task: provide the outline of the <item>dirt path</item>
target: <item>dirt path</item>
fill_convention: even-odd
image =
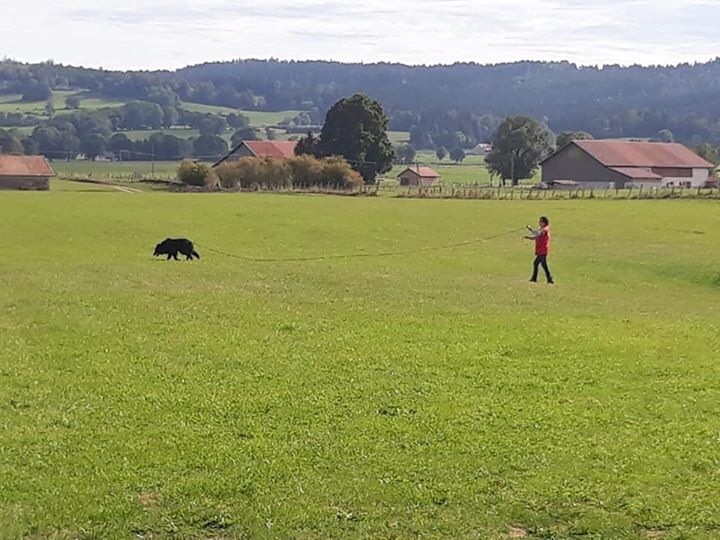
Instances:
[[[105,186],[113,190],[131,194],[138,193],[143,193],[143,191],[139,189],[134,188],[113,183],[109,181],[85,178],[60,178],[63,180],[73,182],[91,184]]]
[[[113,189],[121,192],[128,193],[142,193],[142,191],[134,188],[112,184],[104,184]]]

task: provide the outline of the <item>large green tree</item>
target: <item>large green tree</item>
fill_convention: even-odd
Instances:
[[[720,163],[720,148],[715,148],[708,143],[704,143],[697,146],[693,149],[697,154],[707,161],[711,163],[716,164]]]
[[[217,136],[209,136],[205,135],[193,140],[193,150],[194,156],[202,159],[211,160],[217,159],[228,152],[228,146],[224,139]]]
[[[327,113],[325,123],[321,132],[317,149],[320,156],[338,155],[346,159],[355,170],[361,174],[366,183],[374,183],[377,175],[390,171],[395,157],[393,146],[387,136],[388,120],[380,103],[362,94],[358,93],[350,97],[341,99]]]
[[[415,149],[411,145],[407,144],[402,144],[397,147],[395,151],[398,163],[405,164],[412,164],[415,160],[417,153]]]
[[[18,137],[8,131],[0,130],[0,154],[23,154],[25,151],[23,144]]]
[[[558,149],[563,147],[572,141],[577,140],[592,140],[593,136],[587,132],[581,131],[567,131],[563,132],[557,136],[556,145]]]
[[[486,163],[492,175],[500,177],[504,182],[511,179],[512,185],[517,185],[519,179],[529,178],[533,176],[540,161],[549,155],[553,149],[553,138],[548,129],[533,118],[525,116],[509,116],[500,124],[493,141],[493,149],[486,157]]]
[[[231,145],[236,146],[246,139],[250,141],[259,139],[257,133],[254,128],[248,127],[239,129],[231,136]]]
[[[465,152],[462,148],[458,147],[456,147],[451,150],[449,154],[450,158],[453,162],[458,163],[462,162],[464,160],[466,156]]]

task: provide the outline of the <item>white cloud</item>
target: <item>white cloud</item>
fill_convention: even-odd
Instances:
[[[111,68],[175,68],[194,63],[235,58],[331,59],[346,61],[394,61],[419,64],[471,61],[490,63],[527,59],[550,60],[565,59],[583,64],[664,64],[711,59],[720,53],[716,21],[720,20],[720,2],[708,0],[651,1],[647,0],[607,0],[600,2],[585,0],[410,0],[349,2],[328,0],[267,0],[263,2],[164,0],[125,0],[121,3],[94,0],[5,0],[0,25],[0,54],[28,62],[51,58],[59,62]]]

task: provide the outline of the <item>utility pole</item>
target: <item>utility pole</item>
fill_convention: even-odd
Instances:
[[[515,158],[514,151],[511,151],[511,157],[510,155],[511,165],[511,187],[515,187],[515,168],[514,164]]]
[[[151,173],[153,177],[155,174],[155,165],[154,160],[155,162],[154,153],[154,143],[151,139]]]

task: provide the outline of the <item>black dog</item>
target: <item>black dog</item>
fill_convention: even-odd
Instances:
[[[177,255],[180,253],[186,256],[186,260],[193,260],[193,257],[200,259],[200,255],[194,248],[192,241],[183,238],[179,239],[172,239],[168,238],[156,245],[153,256],[167,255],[167,260],[173,259],[175,260],[179,260]]]

